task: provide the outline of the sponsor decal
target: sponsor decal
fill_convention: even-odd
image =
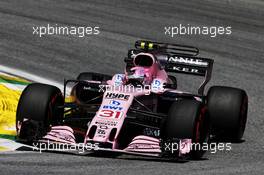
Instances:
[[[178,56],[172,56],[168,58],[169,62],[176,63],[182,63],[194,65],[201,66],[208,66],[208,63],[203,61],[204,60],[202,60],[195,58],[182,57]]]
[[[106,131],[108,128],[108,126],[104,125],[99,125],[99,128],[97,130],[97,136],[100,137],[105,138],[106,137],[105,134],[106,136]]]
[[[127,100],[129,100],[130,95],[125,94],[121,93],[117,93],[107,92],[105,96],[105,98],[112,99]]]
[[[103,109],[104,110],[99,110],[97,117],[98,116],[104,118],[109,118],[118,119],[122,118],[123,114],[124,113],[120,111],[116,111]]]
[[[111,126],[116,126],[118,122],[117,121],[105,120],[101,120],[103,121],[99,120],[95,122],[96,125],[100,125],[100,127],[106,126],[104,127]]]
[[[105,109],[120,110],[122,110],[124,108],[120,106],[121,103],[120,102],[115,100],[111,100],[109,104],[110,105],[105,105],[101,108]]]
[[[172,70],[182,71],[185,72],[198,73],[199,73],[199,70],[197,69],[184,67],[174,66],[173,65]]]
[[[107,134],[104,132],[106,131],[102,129],[98,129],[97,132],[97,134],[103,135]]]
[[[124,81],[125,75],[123,74],[116,74],[114,78],[114,85],[117,86],[121,86],[123,83],[123,79]]]
[[[100,125],[99,128],[103,130],[109,129],[108,128],[108,126],[104,125]]]
[[[157,147],[157,145],[153,145],[140,143],[135,144],[129,145],[129,148],[132,149],[156,149]]]
[[[163,84],[164,85],[160,80],[156,79],[154,79],[151,85],[151,88],[153,92],[160,92],[164,90]]]
[[[89,86],[83,86],[83,90],[90,90],[93,89]]]
[[[146,128],[143,130],[143,134],[147,136],[155,137],[159,137],[160,135],[160,130],[158,129],[159,130],[150,128]]]

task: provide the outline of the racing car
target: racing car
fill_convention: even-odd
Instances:
[[[50,85],[38,83],[32,83],[25,88],[19,100],[16,117],[17,141],[28,144],[39,143],[62,143],[70,145],[75,145],[80,143],[93,145],[89,152],[108,152],[124,154],[132,154],[174,159],[185,158],[200,159],[206,151],[200,148],[196,150],[193,145],[209,144],[211,137],[220,140],[238,141],[242,139],[247,121],[248,99],[246,92],[241,89],[222,86],[211,86],[205,95],[205,86],[210,81],[213,67],[213,59],[200,57],[198,48],[190,46],[140,40],[135,42],[135,48],[129,50],[124,60],[126,65],[124,73],[116,74],[112,76],[100,73],[88,72],[82,72],[75,80],[64,80],[64,93],[57,87]],[[178,89],[177,80],[177,74],[186,74],[203,77],[204,81],[200,85],[196,93],[192,93]],[[71,92],[67,95],[66,90],[69,86]]]

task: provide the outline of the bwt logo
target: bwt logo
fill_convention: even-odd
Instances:
[[[115,100],[111,100],[109,104],[110,105],[104,105],[103,108],[104,109],[121,110],[124,108],[122,107],[120,107],[120,105],[121,103]]]
[[[121,103],[115,100],[111,100],[109,104],[115,106],[119,106]]]
[[[119,93],[112,93],[108,92],[105,96],[105,98],[112,99],[127,100],[129,100],[130,95],[123,94]]]

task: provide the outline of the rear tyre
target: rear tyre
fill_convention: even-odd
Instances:
[[[22,142],[31,143],[35,140],[38,140],[46,134],[50,127],[50,125],[58,125],[62,121],[64,112],[63,109],[64,100],[61,91],[57,87],[49,85],[37,83],[34,83],[27,86],[22,93],[18,104],[16,117],[17,139]],[[61,106],[61,108],[58,107]]]
[[[209,115],[212,122],[212,132],[216,139],[224,140],[228,140],[236,142],[236,141],[240,141],[243,136],[245,130],[247,118],[248,104],[248,98],[246,92],[243,90],[235,88],[219,86],[214,86],[209,89],[207,97],[208,109]]]
[[[179,139],[192,139],[192,143],[199,144],[201,148],[204,143],[208,143],[209,133],[209,122],[207,113],[205,107],[203,107],[202,103],[195,100],[191,100],[183,99],[185,100],[180,100],[173,103],[169,111],[167,120],[165,122],[164,127],[161,131],[161,136],[166,140],[170,140],[174,138]],[[192,148],[190,155],[192,159],[200,159],[203,155],[206,152],[201,149]]]

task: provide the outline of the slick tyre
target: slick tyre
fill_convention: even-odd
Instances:
[[[214,86],[209,89],[207,97],[208,109],[209,114],[212,125],[212,133],[215,135],[216,139],[224,140],[228,140],[236,142],[236,141],[240,141],[243,136],[245,130],[247,118],[248,104],[248,97],[245,91],[240,89],[228,87],[218,86]]]
[[[209,129],[210,125],[206,109],[202,104],[202,103],[195,100],[191,100],[183,99],[185,100],[180,100],[173,103],[169,111],[167,119],[161,133],[164,140],[172,140],[173,138],[180,139],[191,139],[193,143],[198,144],[202,147],[203,143],[208,143],[209,135]],[[205,151],[199,148],[191,149],[190,156],[193,159],[199,159],[204,155]]]
[[[58,125],[62,121],[64,110],[63,112],[63,108],[64,100],[61,91],[57,87],[49,85],[37,83],[34,83],[27,86],[22,93],[18,104],[16,117],[16,121],[17,135],[18,141],[29,143],[33,142],[33,141],[38,139],[45,135],[49,129],[50,125]]]

